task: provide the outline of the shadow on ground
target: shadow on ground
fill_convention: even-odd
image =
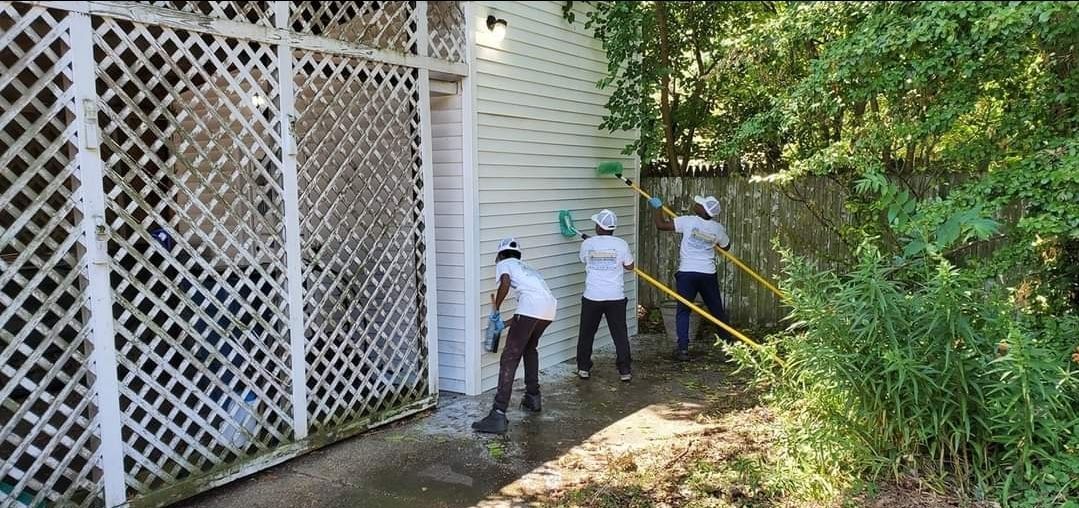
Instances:
[[[595,471],[656,446],[682,447],[698,433],[711,431],[705,422],[722,413],[751,407],[756,401],[744,392],[741,381],[731,378],[732,366],[724,363],[718,349],[702,346],[707,353],[688,364],[677,364],[668,359],[669,345],[662,336],[646,335],[634,337],[634,380],[629,384],[619,383],[610,349],[598,350],[592,380],[578,381],[569,362],[543,371],[542,378],[544,412],[530,415],[517,408],[522,388],[516,387],[510,413],[510,432],[504,437],[477,436],[470,429],[470,423],[490,409],[491,393],[476,397],[444,395],[437,411],[338,443],[179,504],[184,507],[235,507],[240,508],[381,506],[390,507],[528,506],[542,503],[552,495],[586,484]]]

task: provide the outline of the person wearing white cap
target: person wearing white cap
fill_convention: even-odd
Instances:
[[[729,248],[730,240],[725,227],[715,220],[721,209],[719,201],[713,196],[695,196],[693,209],[694,215],[680,216],[671,221],[664,214],[658,199],[649,200],[649,204],[655,209],[654,222],[660,231],[674,231],[682,235],[679,267],[676,276],[676,291],[684,298],[692,302],[699,293],[710,313],[726,323],[727,319],[716,275],[715,254],[714,249],[716,245],[725,250]],[[677,345],[673,355],[677,361],[689,361],[689,308],[679,302],[676,315]]]
[[[515,316],[508,322],[509,330],[500,360],[498,384],[492,410],[486,417],[472,424],[473,429],[479,432],[503,434],[509,426],[506,414],[512,391],[513,382],[518,367],[523,357],[524,363],[526,393],[521,404],[524,409],[535,412],[541,410],[541,404],[538,377],[538,341],[556,314],[557,302],[540,273],[520,260],[522,255],[519,242],[513,238],[506,238],[500,242],[496,256],[496,274],[497,292],[492,296],[493,310],[497,313],[511,288],[516,291],[518,302]]]
[[[588,379],[593,365],[592,358],[594,338],[601,320],[605,317],[616,348],[616,365],[622,382],[631,381],[631,359],[626,318],[628,300],[624,292],[624,272],[634,270],[634,259],[626,241],[613,235],[618,223],[615,212],[605,209],[590,217],[594,223],[596,236],[591,236],[581,243],[579,258],[586,266],[585,289],[582,298],[582,308],[579,329],[577,349],[578,376],[582,379]]]

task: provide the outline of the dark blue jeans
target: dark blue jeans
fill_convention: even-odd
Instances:
[[[711,274],[695,272],[680,272],[675,273],[676,281],[676,289],[679,295],[692,302],[700,294],[706,308],[713,316],[727,324],[728,320],[723,304],[716,274]],[[677,333],[677,347],[681,350],[688,349],[689,341],[689,320],[692,310],[680,302],[677,307],[676,323]],[[725,338],[728,334],[721,331],[721,337]]]

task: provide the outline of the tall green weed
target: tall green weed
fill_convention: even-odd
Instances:
[[[1079,319],[1072,315],[1042,315],[1023,311],[1005,289],[988,284],[970,270],[960,270],[942,256],[888,259],[867,241],[859,250],[856,264],[844,275],[820,271],[807,260],[787,254],[786,288],[792,323],[787,332],[773,338],[772,345],[789,364],[785,369],[749,349],[732,346],[731,355],[744,366],[752,368],[784,422],[786,453],[799,472],[802,487],[811,497],[831,497],[859,486],[861,480],[916,479],[928,487],[974,499],[998,499],[1009,505],[1056,506],[1079,497],[1079,384],[1075,378],[1079,368]]]

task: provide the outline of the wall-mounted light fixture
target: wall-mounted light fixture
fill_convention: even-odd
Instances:
[[[493,15],[488,15],[486,19],[486,26],[492,33],[495,42],[501,42],[505,37],[508,22],[504,19],[497,18]]]

